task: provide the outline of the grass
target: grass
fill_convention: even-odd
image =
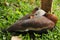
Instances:
[[[36,5],[39,6],[40,4],[39,0],[34,3],[31,5],[30,6],[30,1],[26,2],[28,1],[24,2],[26,1],[22,1],[18,0],[19,1],[15,0],[7,0],[5,3],[4,0],[0,0],[0,40],[10,40],[11,36],[10,33],[8,33],[6,34],[1,32],[1,27],[3,29],[8,27],[14,23],[15,21],[16,23],[16,19],[17,20],[29,13],[31,13],[32,10],[34,10],[32,9],[36,7]],[[58,16],[58,21],[56,25],[56,28],[53,29],[51,33],[51,31],[48,31],[48,34],[44,34],[43,33],[42,38],[39,38],[40,35],[36,34],[35,35],[37,40],[60,40],[60,0],[54,0],[53,3],[53,9],[54,13]],[[23,39],[24,40],[30,40],[29,34],[27,34],[27,35],[22,37]]]

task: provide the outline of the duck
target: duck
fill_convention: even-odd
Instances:
[[[55,14],[51,14],[47,13],[43,10],[38,8],[35,8],[32,13],[33,14],[29,14],[23,17],[16,22],[8,28],[6,30],[9,32],[17,32],[18,31],[23,32],[31,30],[35,31],[39,31],[45,29],[50,29],[54,28],[55,24],[56,24],[58,19],[56,15]]]

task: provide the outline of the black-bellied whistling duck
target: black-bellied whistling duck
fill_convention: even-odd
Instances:
[[[35,12],[31,15],[35,16],[32,18],[28,18],[31,16],[26,17],[26,19],[23,19],[23,18],[12,25],[6,30],[9,32],[22,31],[22,32],[25,31],[32,30],[36,31],[44,29],[48,28],[46,29],[52,29],[55,25],[57,21],[57,17],[55,16],[53,15],[55,14],[45,14],[45,12],[39,10],[42,10],[40,9],[34,8],[36,9],[32,12]],[[39,11],[37,13],[34,11]],[[43,15],[41,17],[41,12]],[[40,15],[40,16],[39,17],[39,15]]]
[[[54,29],[55,24],[56,24],[58,19],[57,18],[54,14],[48,14],[44,11],[41,9],[35,8],[33,12],[31,13],[33,14],[29,14],[25,16],[20,19],[15,23],[8,28],[6,30],[14,35],[14,33],[19,33],[20,35],[21,32],[25,34],[24,32],[26,31],[27,32],[28,31],[29,32],[31,37],[33,37],[33,33],[31,32],[41,33],[39,34],[46,33],[48,28],[50,31],[53,27]]]
[[[45,12],[45,11],[41,9],[35,8],[32,12],[32,14],[29,14],[25,16],[20,19],[15,23],[5,30],[13,34],[14,35],[18,35],[14,33],[19,33],[17,34],[23,33],[24,34],[28,31],[31,37],[34,38],[34,36],[33,32],[40,34],[45,33],[47,33],[47,29],[52,30],[50,29],[54,28],[55,24],[56,24],[58,19],[57,19],[56,15],[52,14],[49,14]],[[25,33],[25,31],[26,31],[26,32]]]

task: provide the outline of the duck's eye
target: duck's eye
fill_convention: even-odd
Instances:
[[[37,15],[39,14],[34,14]]]

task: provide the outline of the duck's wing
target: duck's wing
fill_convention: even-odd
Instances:
[[[45,17],[43,16],[39,18],[38,18],[31,19],[23,20],[17,22],[8,28],[7,30],[11,32],[12,30],[12,32],[15,31],[27,31],[32,30],[37,31],[48,28],[53,28],[54,26],[54,22],[53,22]]]

